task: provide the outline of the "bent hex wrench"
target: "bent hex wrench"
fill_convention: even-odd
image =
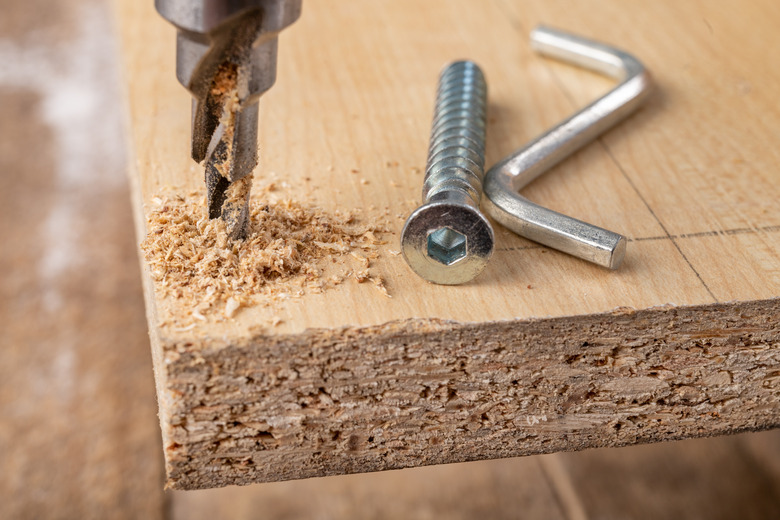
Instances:
[[[539,176],[631,114],[647,96],[652,84],[650,75],[641,63],[631,55],[609,46],[547,27],[538,27],[531,33],[531,43],[535,50],[544,55],[612,77],[620,82],[615,88],[495,165],[486,173],[484,183],[484,206],[488,214],[498,222],[519,235],[547,246],[611,269],[619,267],[625,253],[626,239],[621,235],[564,215],[538,205],[516,193]]]

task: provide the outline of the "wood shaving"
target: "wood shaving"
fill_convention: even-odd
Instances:
[[[224,310],[225,317],[232,318],[235,313],[241,305],[240,301],[231,296],[227,299]]]
[[[235,91],[238,74],[238,68],[236,64],[230,62],[221,63],[214,75],[213,83],[210,88],[210,93],[218,102],[223,96]]]
[[[372,261],[379,257],[379,245],[384,244],[380,237],[388,231],[376,221],[363,221],[356,212],[329,212],[290,200],[266,203],[250,201],[250,229],[245,240],[231,240],[227,234],[225,223],[220,219],[209,220],[204,213],[203,192],[195,192],[186,197],[159,195],[152,199],[155,206],[148,211],[147,224],[148,233],[141,246],[159,297],[176,299],[177,314],[169,317],[172,323],[180,327],[199,321],[231,319],[244,308],[263,302],[267,303],[309,293],[319,293],[336,286],[351,278],[360,283],[371,281],[382,294],[389,296],[382,280],[372,269]]]

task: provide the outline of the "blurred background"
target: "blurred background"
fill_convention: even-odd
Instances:
[[[110,2],[99,0],[4,0],[0,14],[0,302],[0,518],[133,518],[158,519],[243,518],[285,519],[442,518],[600,518],[780,518],[780,431],[775,431],[635,447],[462,464],[193,492],[166,492],[151,361],[125,167],[122,91]]]

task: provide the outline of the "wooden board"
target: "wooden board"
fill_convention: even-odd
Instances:
[[[457,287],[430,286],[412,275],[399,256],[382,255],[376,264],[394,298],[386,299],[368,285],[345,284],[323,294],[243,309],[230,321],[208,322],[182,332],[159,318],[176,309],[177,301],[157,298],[148,273],[145,282],[169,481],[172,487],[193,488],[651,441],[777,426],[778,315],[780,288],[780,215],[776,210],[779,155],[772,143],[780,118],[771,94],[780,77],[772,66],[771,41],[780,12],[769,0],[746,8],[728,0],[694,7],[659,1],[650,8],[606,1],[585,6],[536,1],[496,2],[306,2],[302,19],[281,35],[278,83],[261,101],[261,173],[286,179],[286,194],[299,200],[314,197],[325,210],[342,207],[377,208],[404,216],[417,205],[436,76],[443,63],[465,56],[480,62],[489,81],[488,163],[492,163],[609,87],[606,81],[532,55],[527,32],[540,21],[618,45],[642,58],[658,81],[658,92],[640,113],[524,191],[531,199],[631,237],[626,263],[618,272],[607,272],[498,230],[496,255],[485,273],[471,284]],[[173,77],[174,31],[146,5],[125,1],[118,3],[133,138],[132,165],[140,237],[147,205],[166,186],[184,193],[201,184],[199,167],[188,159],[189,96]],[[396,249],[403,218],[397,218],[386,250]]]

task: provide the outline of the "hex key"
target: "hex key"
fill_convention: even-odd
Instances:
[[[618,268],[625,254],[626,239],[621,235],[542,207],[521,196],[517,192],[546,171],[632,113],[646,97],[652,85],[650,74],[638,60],[631,55],[610,46],[547,27],[537,27],[531,34],[532,47],[541,54],[609,76],[621,82],[609,92],[495,165],[486,174],[484,184],[484,205],[487,212],[493,219],[519,235],[547,246],[611,269]]]

